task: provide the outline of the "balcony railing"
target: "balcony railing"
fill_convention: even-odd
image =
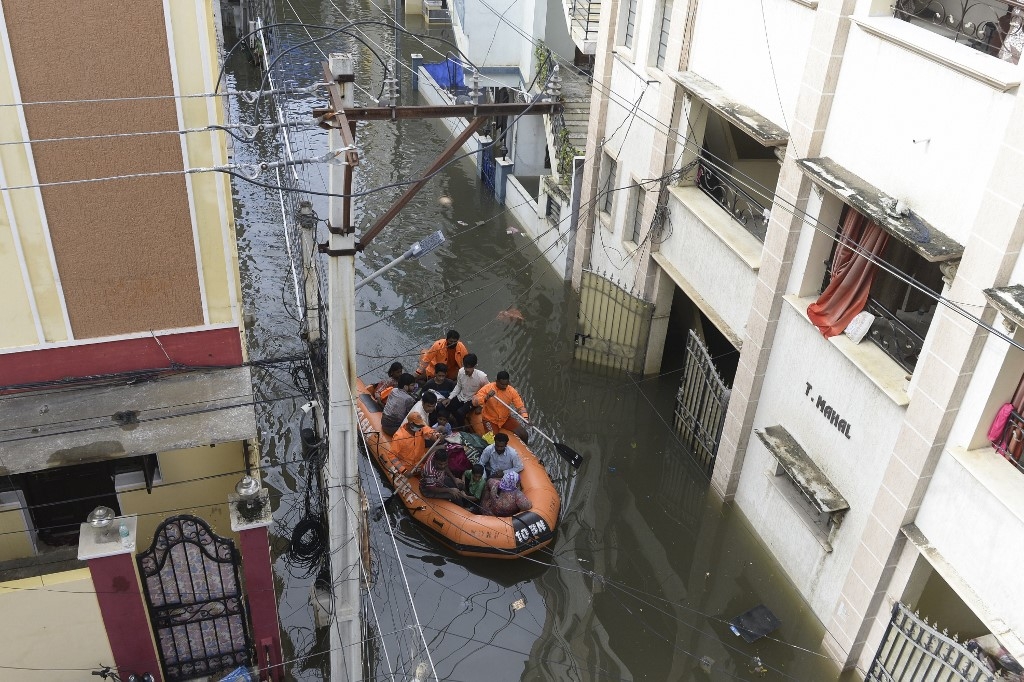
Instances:
[[[868,333],[869,338],[890,357],[908,372],[913,373],[923,346],[924,338],[898,317],[897,313],[891,311],[886,308],[874,298],[869,297],[864,310],[875,316],[875,318]]]
[[[1020,471],[1024,474],[1024,464],[1022,456],[1024,452],[1024,418],[1013,409],[1010,414],[1002,436],[999,441],[994,443],[997,451]]]
[[[763,243],[764,241],[770,216],[770,208],[766,207],[724,173],[710,166],[702,157],[698,163],[696,184],[701,190],[729,213],[732,218]]]
[[[1024,44],[1024,0],[896,0],[892,7],[894,16],[1013,64],[1017,64]]]
[[[584,40],[596,40],[600,16],[601,2],[597,0],[571,0],[569,11],[573,29],[577,30]]]

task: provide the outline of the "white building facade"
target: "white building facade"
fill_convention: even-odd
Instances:
[[[1024,227],[1024,100],[1020,96],[1020,9],[1015,2],[985,1],[963,16],[961,3],[864,0],[620,0],[602,5],[577,248],[579,267],[613,274],[631,293],[655,303],[644,371],[663,372],[692,331],[716,358],[730,392],[710,479],[717,492],[742,510],[828,631],[823,646],[843,667],[870,670],[899,601],[966,640],[992,634],[1010,655],[1024,661],[1024,592],[1015,576],[1015,559],[1024,541],[1024,471],[1013,462],[1020,431],[1014,416],[991,444],[989,429],[1003,406],[1012,402],[1024,368],[1021,291]],[[862,341],[847,333],[824,336],[822,319],[844,305],[873,315]],[[843,332],[848,316],[831,331]]]

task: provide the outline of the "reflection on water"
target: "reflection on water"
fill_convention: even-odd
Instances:
[[[413,366],[419,349],[451,327],[458,329],[488,375],[507,369],[536,424],[587,457],[579,472],[572,472],[549,446],[537,447],[563,495],[563,517],[557,538],[548,550],[511,563],[457,557],[426,537],[391,496],[365,458],[360,462],[373,550],[365,608],[373,678],[408,680],[420,665],[434,665],[440,680],[619,680],[760,679],[756,657],[766,666],[765,679],[835,680],[835,669],[818,651],[824,632],[736,510],[720,505],[668,427],[677,374],[638,381],[625,375],[605,376],[571,362],[576,299],[525,235],[508,234],[509,215],[478,186],[472,165],[462,161],[451,166],[431,182],[359,259],[360,274],[372,272],[439,227],[450,241],[421,261],[407,261],[359,292],[356,318],[359,371],[364,380],[375,381],[394,358]],[[306,472],[299,445],[300,399],[278,399],[260,408],[263,461],[277,506],[272,538],[290,678],[312,680],[327,678],[327,632],[315,629],[309,598],[313,577],[287,560],[287,539],[303,512]],[[235,182],[245,306],[256,317],[248,338],[253,359],[302,352],[277,193]],[[370,188],[416,176],[450,139],[438,121],[361,123],[357,136],[361,157],[356,186]],[[365,0],[340,7],[333,1],[284,0],[278,3],[279,20],[338,25],[345,17],[383,19],[386,11]],[[784,624],[772,637],[749,645],[729,631],[727,620],[763,602]],[[308,45],[280,60],[280,81],[301,88],[319,79],[321,52]],[[370,92],[379,89],[382,71],[365,47],[340,34],[322,43],[323,52],[356,51],[358,82]],[[295,379],[284,368],[256,372],[258,399],[296,395]],[[362,225],[385,210],[402,188],[376,192],[356,202]],[[256,144],[235,144],[236,162],[279,158],[278,142],[262,137]],[[327,148],[323,133],[299,129],[294,136],[296,157],[317,157]],[[255,88],[259,80],[243,59],[233,59],[228,70],[231,87]],[[377,25],[361,28],[383,56],[394,52],[394,35]],[[233,119],[256,124],[267,111],[239,100],[232,103]],[[324,190],[327,169],[314,165],[299,170],[303,186]],[[291,119],[306,120],[318,98],[305,94],[290,100]],[[302,28],[281,28],[278,35],[285,46],[310,39]],[[423,44],[403,38],[400,51],[431,53]],[[324,198],[314,197],[317,214],[328,215]],[[500,314],[518,308],[523,318]],[[357,89],[357,103],[370,99]],[[408,102],[408,72],[402,74]]]

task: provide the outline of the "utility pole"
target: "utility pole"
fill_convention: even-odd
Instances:
[[[329,545],[334,609],[330,638],[331,654],[331,679],[353,682],[363,679],[361,602],[360,547],[361,520],[355,413],[355,256],[399,213],[436,172],[441,171],[490,115],[550,114],[561,110],[557,87],[549,89],[548,96],[525,104],[481,104],[478,90],[471,104],[436,107],[398,106],[397,81],[392,80],[387,106],[355,108],[354,103],[354,62],[351,54],[331,54],[323,69],[328,84],[329,106],[312,110],[318,125],[329,130],[331,157],[345,161],[329,165],[329,241],[318,245],[319,252],[328,255],[329,300],[328,305],[328,378],[329,404],[327,414],[329,457],[325,475],[328,494]],[[356,121],[469,116],[467,127],[454,138],[427,169],[357,241],[354,234],[351,205],[353,169],[360,162],[355,146]],[[441,231],[415,244],[399,258],[365,279],[362,285],[407,258],[421,256],[445,240]]]
[[[344,164],[329,163],[329,240],[327,244],[329,286],[328,318],[329,454],[327,473],[329,544],[335,622],[330,633],[331,679],[354,682],[363,678],[360,594],[360,496],[353,397],[355,393],[354,277],[356,247],[351,215],[352,170],[359,160],[354,148],[354,132],[344,114],[345,109],[353,106],[354,66],[352,55],[334,53],[325,67],[334,114],[329,137],[331,151],[344,155]]]

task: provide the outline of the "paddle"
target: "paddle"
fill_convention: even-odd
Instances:
[[[583,462],[583,456],[573,449],[563,443],[557,442],[543,432],[535,426],[529,423],[511,406],[506,403],[495,395],[489,397],[491,397],[507,408],[508,408],[514,419],[525,428],[530,428],[539,435],[552,444],[558,454],[570,464],[574,469],[578,469]]]

